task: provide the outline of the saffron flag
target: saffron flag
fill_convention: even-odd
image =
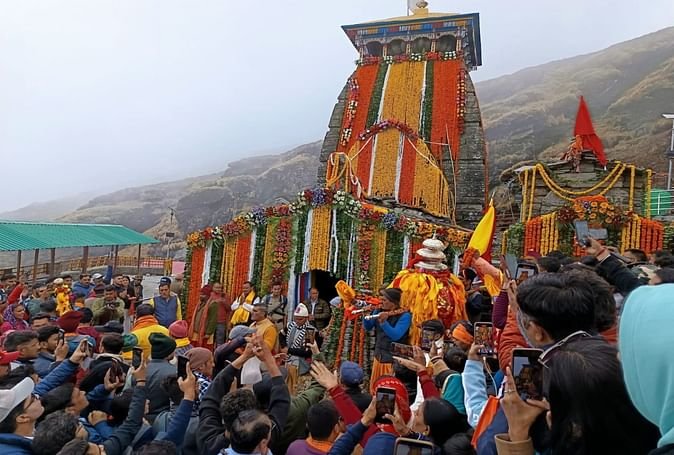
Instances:
[[[582,140],[583,150],[591,150],[595,155],[602,166],[606,166],[607,160],[602,142],[595,132],[589,110],[583,96],[581,96],[577,113],[574,131],[574,137],[580,136]]]
[[[479,252],[481,257],[483,257],[487,260],[490,261],[492,241],[495,229],[496,219],[495,208],[491,200],[488,208],[475,229],[468,244],[467,248],[473,248]]]

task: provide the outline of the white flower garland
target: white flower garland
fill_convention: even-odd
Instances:
[[[212,258],[212,253],[213,241],[209,240],[206,245],[206,248],[204,262],[204,266],[202,272],[200,289],[204,284],[208,284],[209,280],[211,260]]]
[[[251,237],[251,250],[249,262],[248,275],[248,281],[253,281],[253,272],[255,260],[255,250],[256,238],[257,228],[252,230]],[[260,258],[261,261],[264,258]]]
[[[313,221],[313,209],[310,209],[307,215],[307,221],[305,233],[304,238],[304,250],[303,254],[302,269],[298,272],[303,273],[308,271],[309,264],[309,257],[311,242],[311,236]]]

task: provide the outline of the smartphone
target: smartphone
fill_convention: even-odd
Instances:
[[[406,358],[410,358],[410,359],[414,357],[413,351],[413,347],[409,345],[393,342],[392,343],[392,350],[393,356]]]
[[[517,257],[510,253],[505,254],[506,268],[509,274],[509,279],[515,279],[517,275],[518,264]]]
[[[393,455],[434,455],[434,445],[429,441],[420,440],[404,438],[401,437],[396,439]]]
[[[315,341],[315,328],[307,328],[305,332],[304,341],[306,346],[307,345],[312,345]]]
[[[65,343],[65,332],[63,329],[59,329],[58,343],[60,344]]]
[[[90,358],[93,352],[93,347],[89,341],[88,340],[84,340],[80,343],[79,347],[81,352],[83,352],[87,354]]]
[[[535,265],[530,263],[518,263],[515,276],[516,282],[521,283],[527,279],[532,277],[538,273],[537,269]]]
[[[187,357],[180,355],[178,356],[177,357],[177,371],[178,377],[182,378],[184,381],[187,377],[187,365],[188,361],[189,361]]]
[[[141,366],[143,358],[143,349],[139,347],[134,347],[132,350],[132,365],[134,369],[138,369]]]
[[[590,246],[589,238],[590,234],[589,229],[588,222],[583,220],[574,220],[575,237],[578,244],[585,247]]]
[[[421,340],[421,349],[426,352],[430,352],[433,343],[433,339],[435,335],[435,332],[430,330],[424,329],[423,331],[422,329]]]
[[[387,414],[393,415],[395,411],[395,407],[396,389],[388,388],[381,387],[376,390],[376,412],[375,423],[390,423],[392,422],[384,417]]]
[[[531,348],[514,348],[513,353],[512,364],[511,368],[517,391],[524,400],[528,399],[541,400],[543,397],[543,367],[538,360],[544,350]]]
[[[118,360],[113,358],[111,364],[109,377],[111,382],[117,382],[118,380],[122,380],[124,376],[124,372]]]
[[[477,345],[482,345],[483,347],[479,349],[478,353],[481,355],[491,356],[495,354],[493,338],[493,324],[488,322],[476,322],[474,325],[474,343]]]

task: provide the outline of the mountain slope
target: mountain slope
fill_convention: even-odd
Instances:
[[[0,213],[0,220],[40,220],[49,221],[64,216],[69,213],[75,208],[85,203],[90,200],[91,195],[83,194],[76,195],[46,202],[36,202],[17,209]]]
[[[559,156],[565,150],[572,133],[579,95],[585,96],[592,113],[597,132],[603,140],[609,158],[633,161],[640,165],[654,166],[659,172],[665,168],[664,152],[671,123],[661,118],[661,113],[674,111],[674,26],[636,39],[615,45],[599,52],[549,63],[476,84],[489,145],[491,174],[493,178],[502,170],[521,160]]]
[[[161,239],[167,231],[176,232],[176,239],[182,239],[185,234],[209,225],[222,224],[237,214],[257,206],[274,204],[280,197],[291,201],[300,190],[314,185],[320,150],[321,141],[300,146],[283,154],[251,157],[230,163],[227,169],[220,173],[190,178],[177,181],[126,189],[95,198],[80,208],[62,217],[62,222],[112,223],[121,224]],[[173,208],[175,215],[174,224],[171,224],[170,212]],[[182,245],[173,243],[172,249]],[[152,253],[158,254],[157,246]]]

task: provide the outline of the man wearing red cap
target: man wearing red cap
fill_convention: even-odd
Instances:
[[[77,333],[77,331],[82,315],[81,311],[72,310],[65,313],[57,319],[56,323],[65,333],[65,339],[68,344],[68,355],[72,354],[83,339],[87,339],[94,349],[96,348],[96,342],[94,338],[90,336]]]
[[[10,352],[5,352],[4,350],[0,350],[0,379],[6,376],[9,372],[11,368],[11,363],[15,361],[19,358],[20,353],[18,351]]]
[[[188,335],[188,329],[189,327],[187,321],[183,320],[179,320],[172,323],[169,327],[169,336],[173,338],[176,342],[176,347],[175,356],[184,355],[194,347],[190,342]]]

